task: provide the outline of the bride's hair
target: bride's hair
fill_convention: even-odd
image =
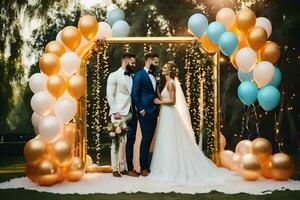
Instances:
[[[178,72],[178,68],[176,64],[174,62],[170,61],[166,63],[167,66],[170,71],[170,76],[173,80],[176,76],[177,78]]]

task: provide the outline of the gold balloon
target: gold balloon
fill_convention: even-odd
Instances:
[[[85,165],[83,161],[78,157],[74,157],[71,161],[69,165],[68,166],[64,168],[64,176],[65,176],[67,180],[72,181],[77,181],[84,175],[85,171]]]
[[[220,154],[221,160],[221,166],[225,168],[230,168],[230,163],[232,162],[232,158],[234,154],[233,152],[229,150],[224,150],[226,151],[221,151],[221,156]]]
[[[235,152],[241,155],[242,156],[244,155],[252,152],[252,142],[249,140],[243,140],[241,141],[237,144],[237,145],[235,149]]]
[[[56,41],[52,41],[48,43],[45,48],[44,52],[47,53],[53,53],[60,57],[64,54],[66,50],[65,49],[65,48],[60,42]]]
[[[85,38],[89,40],[92,40],[96,34],[98,30],[98,22],[95,17],[88,15],[84,15],[86,16],[81,17],[78,23],[78,27],[80,31]]]
[[[79,30],[76,27],[72,26],[67,26],[62,30],[61,37],[62,42],[66,45],[69,49],[74,50],[78,47],[81,41],[81,34]]]
[[[43,159],[37,164],[36,169],[36,180],[39,185],[46,186],[50,186],[56,183],[57,180],[59,176],[57,168],[52,160],[48,159]]]
[[[220,134],[220,149],[223,150],[225,149],[226,143],[226,139],[223,134]]]
[[[272,178],[271,171],[271,166],[270,159],[266,160],[262,162],[261,163],[262,171],[262,175],[266,178],[270,179]]]
[[[237,49],[230,57],[230,61],[235,68],[238,69],[238,67],[236,61],[236,55],[238,51]]]
[[[241,173],[242,177],[246,180],[252,181],[256,180],[260,177],[261,173],[261,164],[259,160],[255,155],[251,154],[246,154],[242,157],[241,162]]]
[[[230,169],[234,171],[238,172],[240,171],[240,167],[241,157],[239,154],[235,153],[232,157],[232,162],[230,164]]]
[[[60,62],[59,58],[56,54],[52,53],[46,53],[40,58],[39,62],[39,66],[42,72],[49,76],[53,75],[59,72],[60,68]]]
[[[78,51],[77,54],[80,58],[81,59],[83,60],[84,57],[92,54],[91,48],[92,50],[93,46],[94,48],[95,42],[91,42],[86,46],[85,46]]]
[[[47,88],[50,93],[56,98],[59,98],[65,91],[66,87],[66,83],[63,77],[59,75],[55,75],[50,77],[49,78],[47,82]]]
[[[77,100],[78,99],[82,96],[85,95],[86,90],[87,86],[86,85],[86,81],[84,77],[80,75],[74,75],[69,79],[67,88],[69,93],[73,98]]]
[[[241,31],[246,33],[247,31],[255,25],[256,21],[256,16],[254,12],[251,10],[246,8],[239,11],[236,16],[236,20],[237,26]]]
[[[88,155],[86,155],[86,167],[87,167],[93,163],[93,162],[92,158]]]
[[[68,142],[63,139],[60,139],[56,141],[56,142],[51,145],[52,147],[51,152],[53,156],[54,162],[55,160],[56,165],[60,166],[64,166],[68,164],[70,161],[73,155],[73,149],[71,145]]]
[[[295,169],[294,163],[291,157],[288,155],[284,153],[276,153],[278,154],[274,154],[271,158],[270,165],[270,170],[272,178],[283,181],[284,180],[288,180],[294,173],[294,167]]]
[[[261,61],[268,61],[272,63],[273,64],[275,64],[278,60],[280,56],[280,47],[274,42],[268,41],[262,48],[260,51],[259,56]]]
[[[27,162],[27,163],[32,165],[37,163],[40,160],[47,154],[48,148],[48,144],[42,140],[40,139],[35,138],[27,142],[24,148],[23,152],[25,159]]]
[[[59,167],[57,168],[58,172],[58,177],[56,183],[60,183],[64,181],[65,179],[63,169],[62,167]]]
[[[64,127],[63,138],[70,144],[74,147],[75,145],[75,141],[76,127],[74,123],[67,123],[69,124],[65,124]]]
[[[213,44],[208,38],[207,34],[206,34],[199,40],[199,44],[200,42],[207,50],[212,52],[219,51],[219,49],[218,45]]]
[[[38,181],[37,180],[36,175],[36,169],[35,165],[27,164],[26,164],[25,168],[25,172],[26,176],[34,182]]]
[[[267,33],[265,29],[261,27],[254,27],[250,29],[247,34],[247,40],[250,47],[256,51],[257,51],[262,48],[265,44],[267,40]]]
[[[256,139],[252,141],[252,153],[257,156],[260,160],[262,162],[268,160],[269,160],[269,158],[272,154],[272,146],[270,142],[267,139],[263,138],[256,138]]]

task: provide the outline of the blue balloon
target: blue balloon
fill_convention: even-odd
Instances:
[[[253,79],[253,70],[248,73],[244,73],[242,70],[238,69],[238,77],[240,81],[241,82],[248,81],[252,81]]]
[[[115,8],[117,9],[114,9],[108,13],[107,18],[107,22],[112,26],[116,21],[120,20],[124,20],[125,16],[125,14],[123,10],[119,8]]]
[[[258,101],[262,108],[266,111],[270,111],[272,110],[279,104],[281,96],[279,91],[276,87],[269,85],[268,85],[264,87],[258,92]]]
[[[222,34],[226,32],[226,28],[225,27],[222,23],[218,22],[212,22],[207,28],[207,35],[210,41],[215,44],[217,45],[219,44],[219,40]]]
[[[203,15],[199,13],[196,13],[189,18],[188,23],[188,29],[196,36],[200,38],[201,37],[202,37],[206,30],[208,26],[208,22],[207,18]]]
[[[232,32],[224,32],[219,39],[219,46],[224,55],[229,56],[231,56],[237,48],[238,46],[238,39],[234,33]]]
[[[238,88],[238,95],[240,99],[244,104],[249,106],[250,105],[254,102],[256,101],[258,92],[258,88],[257,87],[253,82],[249,81],[245,81],[240,84]]]
[[[127,22],[123,20],[119,20],[115,22],[112,27],[112,36],[115,37],[127,37],[129,33],[130,29],[130,28]]]
[[[282,76],[280,69],[277,67],[275,69],[275,74],[272,80],[269,85],[274,85],[272,86],[278,87],[280,85]]]

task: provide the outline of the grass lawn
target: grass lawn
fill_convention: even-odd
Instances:
[[[43,192],[31,191],[23,189],[0,189],[0,200],[11,200],[15,199],[22,200],[54,200],[58,199],[63,200],[78,200],[88,199],[91,200],[110,200],[120,200],[124,199],[139,200],[154,199],[165,200],[169,199],[180,200],[190,199],[205,200],[215,199],[220,200],[230,200],[234,199],[245,200],[300,200],[300,191],[278,191],[271,193],[273,194],[261,195],[237,194],[230,195],[217,192],[213,192],[206,194],[202,194],[188,195],[172,193],[158,193],[154,194],[140,193],[129,194],[127,193],[123,193],[112,195],[95,194],[87,195],[67,195],[55,194]],[[0,173],[0,182],[6,181],[12,178],[25,176],[24,173]],[[297,164],[296,172],[293,178],[294,179],[300,180],[300,163],[298,159]]]

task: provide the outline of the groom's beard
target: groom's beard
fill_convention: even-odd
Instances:
[[[150,71],[154,72],[158,69],[158,65],[151,64],[149,70],[150,68]]]
[[[135,66],[128,64],[126,66],[126,70],[131,73],[133,73],[135,68]]]

